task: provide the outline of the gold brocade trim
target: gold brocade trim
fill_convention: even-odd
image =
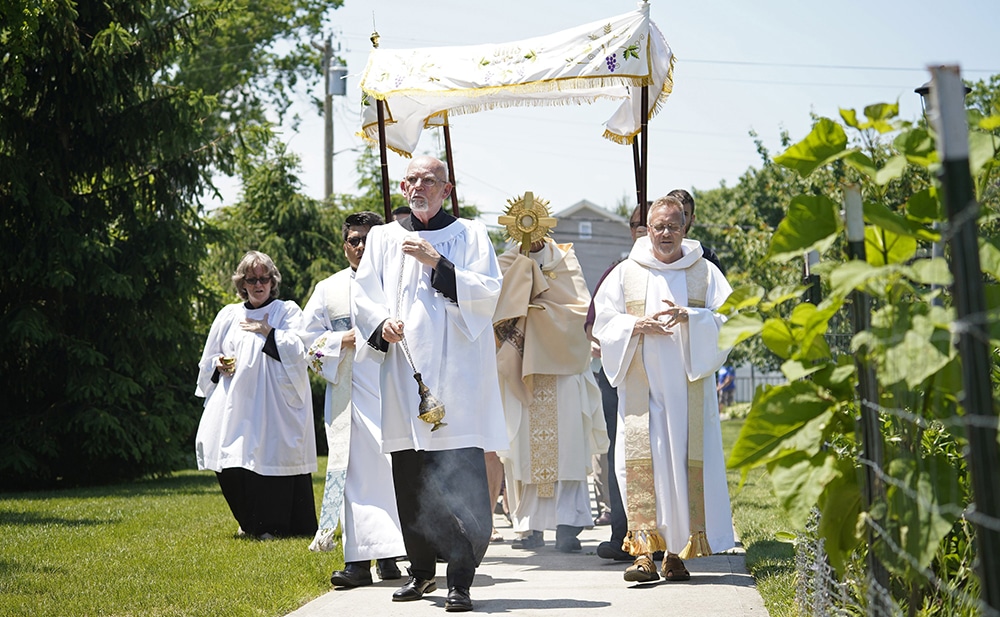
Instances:
[[[539,497],[553,497],[555,483],[558,479],[558,409],[556,391],[556,376],[537,374],[534,377],[533,400],[528,409],[530,461],[529,483],[536,484]]]
[[[518,328],[519,321],[523,321],[524,318],[512,318],[497,322],[494,326],[496,341],[498,347],[504,343],[510,343],[517,351],[520,356],[523,357],[525,337],[523,328]]]

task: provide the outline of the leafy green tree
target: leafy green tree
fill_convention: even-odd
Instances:
[[[197,359],[191,308],[197,301],[197,272],[205,241],[195,202],[209,183],[208,170],[216,161],[201,121],[217,113],[216,101],[200,93],[164,85],[158,77],[169,70],[178,46],[209,24],[213,16],[199,9],[167,12],[167,6],[123,0],[34,2],[15,0],[4,3],[0,35],[6,46],[0,65],[0,208],[4,241],[0,246],[7,271],[0,281],[0,339],[5,352],[0,360],[0,384],[5,392],[0,443],[0,488],[24,488],[97,482],[167,471],[185,463],[199,412],[192,396],[191,368]]]

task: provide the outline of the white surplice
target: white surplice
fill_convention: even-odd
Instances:
[[[219,471],[228,468],[244,468],[262,475],[285,476],[316,472],[316,448],[312,406],[304,346],[298,334],[301,327],[302,312],[295,302],[275,300],[257,309],[247,308],[244,303],[227,305],[220,311],[212,325],[200,362],[196,395],[205,397],[205,407],[196,436],[196,453],[198,468]],[[240,329],[240,322],[246,318],[261,320],[266,316],[272,327],[280,361],[265,354],[263,350],[267,337]],[[212,381],[219,355],[235,357],[235,371],[232,376],[220,374],[216,383]]]
[[[500,453],[508,481],[514,532],[554,529],[559,525],[586,527],[593,525],[588,482],[593,454],[607,452],[608,441],[599,388],[590,369],[589,343],[583,326],[590,300],[590,294],[572,247],[547,241],[542,249],[528,256],[537,264],[533,278],[548,285],[530,299],[529,303],[511,308],[523,318],[517,322],[539,340],[529,340],[520,332],[520,356],[532,354],[545,356],[538,347],[560,346],[580,350],[575,362],[562,361],[559,365],[534,366],[539,372],[533,380],[533,401],[525,401],[521,366],[510,366],[514,373],[500,376],[510,449]],[[547,466],[554,475],[552,496],[539,495],[539,484],[532,480],[532,464]],[[537,426],[533,426],[531,410],[535,401],[555,406],[555,426],[549,427],[536,415]],[[532,448],[533,434],[553,428],[557,436],[544,440],[556,446],[551,453],[538,443]],[[505,269],[517,264],[531,264],[513,250],[500,258]],[[564,355],[550,348],[548,357]],[[527,321],[541,320],[529,330]],[[549,372],[551,379],[536,378]],[[523,294],[518,301],[529,300]],[[505,345],[518,344],[508,340]]]
[[[383,451],[418,450],[435,451],[473,447],[489,451],[507,450],[508,445],[497,377],[492,318],[501,287],[501,276],[495,252],[483,224],[459,218],[443,229],[411,232],[395,222],[371,228],[357,273],[354,298],[356,325],[360,334],[357,358],[372,357],[381,363],[381,378]],[[404,322],[404,336],[415,364],[430,392],[445,405],[445,426],[431,433],[432,425],[418,419],[420,396],[401,343],[391,344],[383,357],[364,342],[391,316]],[[458,300],[457,304],[430,286],[432,269],[403,254],[401,244],[407,233],[425,238],[439,253],[454,264]]]
[[[689,411],[686,406],[688,382],[702,381],[705,390],[703,410],[704,434],[704,472],[706,535],[714,552],[724,551],[734,546],[734,536],[714,378],[714,373],[725,361],[729,351],[718,349],[718,334],[724,318],[715,313],[732,291],[722,272],[708,262],[708,282],[704,308],[689,308],[689,322],[675,327],[672,335],[644,336],[642,358],[649,384],[650,440],[655,485],[657,526],[670,552],[679,553],[689,541],[690,531],[687,476]],[[618,387],[619,405],[615,462],[623,503],[627,503],[628,488],[625,475],[625,412],[629,394],[625,386],[625,376],[637,346],[638,337],[631,334],[637,317],[627,314],[624,288],[624,270],[621,263],[605,279],[595,297],[596,318],[592,334],[600,341],[604,369],[612,385]],[[694,240],[684,239],[681,259],[671,264],[661,263],[653,256],[649,237],[637,239],[628,258],[646,268],[649,273],[645,301],[645,314],[649,315],[667,308],[664,298],[682,306],[688,306],[686,270],[702,257],[701,244]]]
[[[381,452],[380,410],[378,384],[378,365],[370,359],[354,362],[355,348],[342,346],[344,336],[355,328],[350,313],[354,272],[347,268],[318,283],[305,308],[303,337],[312,369],[327,381],[324,406],[325,423],[330,450],[328,459],[327,478],[316,539],[310,547],[316,550],[332,550],[333,534],[338,522],[342,522],[342,542],[345,562],[387,558],[405,554],[393,487],[390,456]],[[356,344],[365,344],[356,334]]]

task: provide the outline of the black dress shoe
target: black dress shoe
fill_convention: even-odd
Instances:
[[[608,541],[599,543],[597,550],[598,556],[603,559],[611,559],[617,561],[633,561],[634,557],[625,551],[621,549],[621,543],[615,543]]]
[[[424,594],[432,592],[437,589],[435,579],[430,579],[424,580],[411,575],[407,581],[403,586],[393,593],[392,598],[393,601],[412,601],[421,599]]]
[[[543,533],[542,531],[532,531],[532,533],[528,535],[513,541],[511,546],[515,549],[534,549],[543,547],[545,543]]]
[[[331,584],[336,587],[345,587],[349,588],[372,585],[373,581],[370,570],[370,562],[348,562],[343,570],[334,571],[331,577]]]
[[[468,588],[456,587],[450,587],[445,604],[445,610],[448,612],[464,612],[473,610],[473,607]]]
[[[401,573],[393,558],[377,559],[376,562],[376,572],[381,580],[393,580],[401,578]]]

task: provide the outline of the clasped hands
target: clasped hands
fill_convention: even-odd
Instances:
[[[643,316],[637,320],[633,328],[633,334],[666,335],[672,334],[672,328],[679,324],[688,323],[689,319],[689,313],[686,307],[679,306],[668,300],[663,300],[664,303],[668,305],[668,308],[650,315]],[[660,320],[661,317],[668,317],[664,322]]]

